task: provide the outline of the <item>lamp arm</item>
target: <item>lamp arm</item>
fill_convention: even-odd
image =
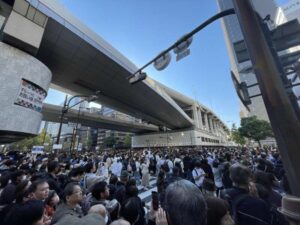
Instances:
[[[235,11],[232,7],[231,9],[225,10],[213,16],[201,24],[193,30],[181,38],[168,48],[167,49],[163,51],[150,61],[127,78],[128,80],[133,77],[158,59],[163,56],[177,46],[185,41],[186,41],[195,34],[216,20],[229,15],[235,14]]]

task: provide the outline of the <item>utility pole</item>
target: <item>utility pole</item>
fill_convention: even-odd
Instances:
[[[235,10],[244,36],[245,44],[246,44],[262,96],[273,130],[290,186],[293,195],[300,197],[300,123],[291,102],[285,89],[284,78],[283,79],[284,73],[279,61],[277,54],[272,46],[270,39],[262,26],[262,20],[261,20],[251,4],[250,0],[233,0]]]
[[[59,144],[61,133],[62,126],[64,117],[64,115],[66,112],[65,110],[67,102],[68,96],[67,94],[65,97],[65,99],[64,104],[61,112],[60,121],[59,128],[57,136],[56,144]]]

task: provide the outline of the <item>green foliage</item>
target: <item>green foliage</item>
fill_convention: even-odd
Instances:
[[[16,142],[11,145],[11,147],[20,150],[29,150],[33,147],[31,146],[42,145],[45,143],[50,143],[50,138],[48,134],[46,133],[45,129],[43,129],[40,134],[32,138],[26,138],[20,141]]]
[[[116,140],[115,137],[111,136],[107,137],[104,139],[104,146],[107,147],[111,148],[112,147],[116,144]]]
[[[131,136],[128,134],[126,134],[124,141],[124,145],[125,147],[130,148],[131,146]]]
[[[273,134],[271,126],[267,121],[257,119],[256,116],[251,116],[253,117],[242,118],[241,121],[241,125],[239,129],[238,130],[241,135],[245,137],[253,140],[258,142],[260,146],[260,140],[266,139],[268,137],[273,137]]]
[[[87,149],[90,149],[92,145],[92,139],[91,138],[87,138],[84,143],[84,147]]]
[[[231,137],[230,137],[232,141],[233,141],[239,145],[244,145],[246,144],[246,140],[241,134],[237,128],[235,124],[233,124],[231,130]]]

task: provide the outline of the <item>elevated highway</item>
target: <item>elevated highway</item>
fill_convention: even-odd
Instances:
[[[107,129],[121,131],[125,131],[135,133],[141,133],[154,132],[158,131],[158,127],[150,124],[141,123],[110,117],[88,112],[89,111],[82,111],[78,114],[78,110],[73,109],[69,109],[67,113],[64,118],[66,119],[63,123],[70,122],[75,123],[79,123],[84,126],[96,128]],[[44,104],[42,112],[43,116],[43,120],[48,121],[60,123],[60,118],[62,107],[50,104]]]

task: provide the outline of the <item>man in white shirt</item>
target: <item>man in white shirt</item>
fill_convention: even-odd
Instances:
[[[166,156],[166,161],[170,170],[170,172],[173,168],[173,163],[169,158],[169,156]]]
[[[205,173],[203,169],[199,166],[201,166],[201,162],[199,161],[198,160],[195,164],[195,168],[193,169],[192,174],[193,178],[195,181],[196,186],[200,188],[198,189],[202,189],[203,182],[205,177]]]
[[[111,170],[112,174],[116,175],[117,177],[118,175],[118,164],[117,159],[114,159],[112,164],[111,165]]]

